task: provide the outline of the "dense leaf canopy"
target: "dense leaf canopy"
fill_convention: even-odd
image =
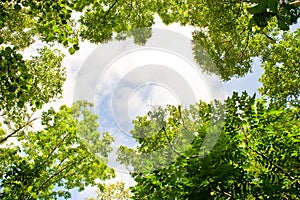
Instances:
[[[109,145],[113,140],[111,136],[107,133],[100,134],[98,131],[97,116],[87,110],[90,104],[83,102],[77,102],[70,108],[66,106],[62,106],[59,111],[51,109],[43,113],[41,122],[44,129],[40,131],[30,131],[18,137],[18,141],[22,146],[14,146],[1,149],[0,175],[1,179],[0,185],[1,189],[0,195],[2,199],[10,199],[55,198],[59,196],[70,197],[69,189],[78,187],[82,191],[85,186],[92,185],[99,186],[100,189],[102,185],[94,181],[98,179],[106,179],[114,176],[113,170],[107,167],[105,158],[110,151]],[[1,134],[5,134],[4,130]]]
[[[255,96],[251,97],[244,93],[240,96],[236,93],[225,101],[226,106],[224,126],[217,142],[209,153],[204,156],[205,150],[203,146],[205,137],[213,116],[209,111],[212,107],[208,104],[200,103],[183,112],[193,113],[189,123],[186,119],[177,118],[177,124],[170,120],[164,126],[173,134],[185,134],[183,130],[197,133],[187,150],[181,152],[179,148],[174,147],[173,151],[180,152],[181,155],[170,164],[157,169],[141,172],[139,162],[123,162],[134,167],[132,174],[137,184],[133,189],[134,199],[156,199],[160,198],[167,199],[260,199],[298,199],[300,192],[299,172],[298,167],[300,163],[299,156],[299,141],[300,131],[299,108],[277,107],[260,100],[255,100]],[[141,142],[141,148],[134,154],[127,149],[120,151],[122,159],[134,156],[138,158],[146,147],[149,151],[155,151],[157,147],[148,142],[147,137]],[[141,118],[134,122],[134,131],[144,129],[155,126],[156,120],[150,112],[147,123]],[[167,141],[167,135],[160,134],[157,130],[158,145],[164,143],[159,141]],[[164,160],[165,153],[156,154],[157,159]],[[168,109],[163,114],[169,116]],[[137,159],[124,159],[128,161]]]
[[[155,22],[155,16],[159,16],[165,24],[177,23],[194,26],[192,46],[195,60],[203,71],[219,75],[222,80],[227,81],[234,77],[246,76],[252,69],[252,60],[256,57],[260,58],[263,71],[260,81],[262,98],[251,97],[244,93],[240,95],[235,93],[224,102],[212,103],[199,102],[188,109],[172,106],[151,111],[145,116],[139,116],[134,122],[134,128],[131,133],[139,144],[137,150],[124,147],[119,148],[118,159],[132,170],[132,174],[137,184],[132,190],[136,199],[300,199],[299,167],[300,112],[299,108],[300,74],[300,32],[289,30],[291,25],[296,24],[300,14],[300,1],[286,0],[222,0],[218,1],[200,0],[96,0],[62,0],[58,1],[38,0],[1,0],[0,5],[0,194],[1,199],[54,199],[60,196],[70,198],[69,189],[77,188],[82,191],[87,185],[98,186],[100,191],[106,191],[97,181],[114,177],[113,170],[107,167],[106,157],[111,150],[110,144],[114,139],[107,133],[100,133],[96,115],[91,112],[91,104],[84,102],[77,102],[72,107],[62,106],[59,110],[49,109],[38,115],[44,105],[51,103],[61,97],[63,84],[66,78],[65,69],[62,63],[64,56],[56,47],[72,54],[79,50],[79,43],[85,40],[94,43],[103,43],[115,39],[121,40],[132,36],[137,44],[145,44],[151,35],[151,28]],[[40,45],[36,55],[25,59],[24,50],[36,42]],[[112,185],[106,190],[119,190],[126,194],[122,185]],[[31,128],[34,122],[40,122],[42,128],[38,130]],[[213,142],[205,139],[207,135],[218,139]]]

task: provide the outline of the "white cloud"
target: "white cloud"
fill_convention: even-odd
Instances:
[[[170,89],[165,87],[162,85],[154,84],[150,82],[151,83],[146,84],[131,92],[131,95],[127,104],[128,110],[128,114],[131,120],[136,118],[136,116],[140,116],[144,115],[154,107],[158,106],[162,106],[163,107],[169,104],[170,105],[178,105],[179,101],[177,95],[173,93]]]

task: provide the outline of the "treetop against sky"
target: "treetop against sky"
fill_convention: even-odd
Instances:
[[[113,191],[121,191],[112,195],[130,196],[121,183],[103,186],[101,182],[114,177],[119,168],[109,161],[112,156],[131,170],[129,174],[137,184],[130,189],[134,199],[266,199],[299,199],[299,118],[300,72],[299,64],[300,50],[298,21],[300,10],[299,1],[259,0],[236,1],[232,0],[213,1],[199,0],[190,1],[156,0],[146,1],[104,0],[96,1],[62,0],[54,2],[29,0],[3,1],[0,4],[0,175],[0,198],[5,199],[37,199],[76,198],[87,188],[98,188],[98,199],[106,198]],[[75,91],[88,92],[91,87],[79,87],[70,80],[70,76],[79,81],[85,73],[92,74],[84,82],[95,80],[91,98],[73,104],[67,99],[69,106],[63,105],[56,109],[49,108],[63,96],[73,92],[69,87],[73,84]],[[157,26],[158,17],[164,25],[188,27],[192,38],[180,37],[176,28],[171,31],[158,31],[150,28]],[[212,102],[218,90],[223,83],[229,92],[221,102]],[[233,92],[243,90],[255,90],[257,95]],[[125,144],[119,142],[120,136],[115,134],[116,130],[122,133]],[[195,103],[181,101],[194,95]],[[102,51],[91,51],[92,44],[98,45]],[[79,66],[75,75],[71,73],[76,62]],[[134,145],[125,145],[129,138],[135,141]],[[206,100],[201,95],[214,97]],[[105,87],[110,84],[117,86],[113,88]],[[80,48],[89,52],[80,53]],[[85,62],[77,60],[87,58]],[[39,124],[37,129],[32,124]],[[104,66],[105,70],[98,76]]]

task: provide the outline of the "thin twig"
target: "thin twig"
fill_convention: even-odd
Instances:
[[[43,183],[42,184],[36,191],[36,195],[38,195],[42,189],[47,183],[51,181],[51,179],[52,179],[56,176],[58,175],[65,170],[70,167],[75,165],[76,163],[80,162],[86,158],[84,156],[83,158],[76,162],[72,163],[71,164],[64,167],[57,172],[52,175],[46,179],[47,180]]]
[[[264,37],[265,36],[270,40],[272,41],[270,42],[275,42],[275,40],[264,32],[263,33]]]
[[[23,125],[19,127],[19,128],[15,130],[4,138],[0,140],[0,144],[4,143],[6,141],[11,137],[12,137],[21,130],[27,126],[34,121],[40,118],[40,117],[35,118],[31,120],[30,119],[32,116],[32,114],[29,118],[29,121],[28,121]]]
[[[104,16],[103,15],[104,19],[104,21],[106,17],[112,9],[116,4],[118,1],[119,0],[115,0],[115,1],[109,8],[106,12]]]

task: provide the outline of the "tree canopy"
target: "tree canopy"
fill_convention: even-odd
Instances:
[[[121,200],[127,200],[131,199],[132,196],[129,189],[127,188],[125,188],[125,183],[120,181],[115,182],[117,183],[108,183],[104,185],[103,191],[99,191],[97,197],[95,198],[90,198],[85,200],[116,200],[114,199]]]
[[[132,190],[134,199],[235,199],[300,199],[299,164],[300,112],[299,108],[300,74],[299,58],[300,54],[299,28],[295,31],[289,30],[290,26],[297,23],[300,13],[300,1],[286,0],[222,0],[218,1],[200,0],[130,0],[101,0],[97,1],[63,0],[53,2],[44,0],[1,0],[0,5],[0,184],[0,199],[55,199],[59,197],[71,198],[70,189],[84,190],[85,186],[98,186],[100,193],[98,198],[104,198],[111,193],[100,192],[120,190],[128,198],[122,184],[103,186],[99,183],[99,179],[104,180],[114,176],[113,170],[107,166],[107,158],[113,138],[106,132],[100,133],[96,115],[91,112],[91,103],[79,101],[69,107],[64,105],[58,110],[51,108],[38,115],[44,106],[60,98],[63,92],[62,87],[66,78],[65,67],[61,65],[64,55],[59,49],[66,49],[70,55],[79,50],[80,42],[104,43],[114,39],[121,40],[132,36],[137,44],[144,44],[151,35],[151,28],[155,23],[154,19],[157,14],[165,24],[177,23],[194,26],[192,45],[195,60],[201,69],[207,72],[217,74],[222,80],[227,81],[234,77],[246,76],[251,70],[253,57],[260,58],[263,71],[260,81],[262,85],[259,91],[262,97],[234,93],[224,102],[207,103],[199,102],[187,109],[170,105],[165,108],[159,108],[133,121],[134,127],[131,133],[139,144],[137,150],[122,146],[118,152],[118,160],[128,166],[137,184]],[[35,55],[25,59],[23,55],[25,49],[36,42],[42,42]],[[38,130],[32,128],[33,124],[40,121],[42,129]]]
[[[168,135],[161,134],[159,130],[154,129],[155,134],[142,139],[136,138],[140,145],[137,151],[124,148],[120,152],[123,163],[133,167],[132,175],[137,183],[132,189],[135,199],[156,199],[160,198],[167,199],[264,199],[298,199],[300,194],[299,172],[298,167],[300,162],[299,157],[299,108],[278,107],[244,93],[240,96],[236,92],[225,101],[226,106],[224,126],[217,142],[211,150],[206,152],[204,146],[208,146],[204,142],[205,135],[209,133],[210,120],[214,115],[209,104],[200,103],[184,111],[192,115],[187,122],[186,117],[173,119],[172,115],[164,126],[169,135],[180,134],[186,134],[185,130],[195,134],[194,138],[190,144],[184,151],[180,149],[181,145],[170,150],[164,149],[155,155],[157,160],[161,160],[172,151],[181,154],[168,165],[146,171],[141,171],[140,166],[162,163],[145,161],[141,163],[136,157],[140,159],[146,148],[149,152],[164,147],[158,146],[166,144],[171,146],[178,141],[167,142]],[[152,113],[148,113],[147,122],[140,118],[134,122],[133,136],[137,137],[134,133],[143,129],[153,130],[157,120]],[[164,110],[163,117],[170,116],[168,110]],[[149,142],[156,136],[156,146]]]
[[[42,115],[41,123],[44,129],[36,131],[23,132],[22,136],[18,136],[18,142],[22,146],[16,145],[1,148],[0,176],[1,178],[0,186],[1,188],[0,195],[2,199],[41,199],[56,198],[59,196],[66,198],[70,198],[70,193],[67,189],[78,188],[80,192],[86,186],[92,185],[101,188],[102,184],[96,183],[97,179],[107,179],[113,177],[114,173],[113,169],[107,167],[105,158],[110,151],[109,145],[113,140],[111,136],[107,133],[98,133],[97,116],[87,110],[90,104],[85,102],[77,102],[72,107],[62,106],[58,112],[53,109],[46,110]],[[3,130],[1,136],[6,134]]]

